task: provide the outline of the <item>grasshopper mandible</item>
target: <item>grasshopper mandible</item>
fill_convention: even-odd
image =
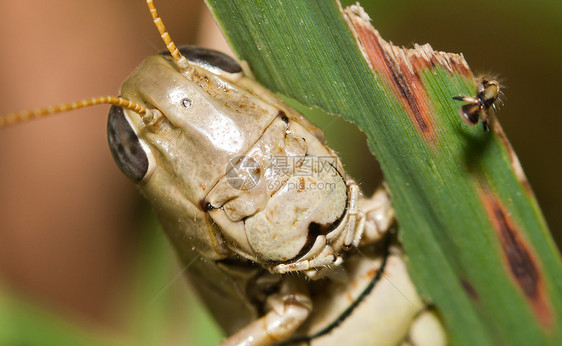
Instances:
[[[409,279],[398,247],[387,234],[394,220],[388,194],[382,187],[369,199],[362,198],[357,185],[348,177],[334,152],[326,145],[321,131],[266,89],[245,76],[240,65],[233,59],[221,53],[191,46],[177,49],[166,30],[151,0],[146,0],[154,21],[169,52],[147,58],[123,84],[120,97],[106,96],[28,112],[10,114],[0,118],[0,127],[41,116],[103,103],[112,104],[108,121],[108,140],[115,161],[128,178],[135,182],[152,205],[182,262],[193,263],[187,272],[190,281],[228,335],[224,345],[267,345],[277,343],[353,344],[358,345],[395,344],[405,340],[422,345],[426,332],[445,342],[439,322],[426,309]]]

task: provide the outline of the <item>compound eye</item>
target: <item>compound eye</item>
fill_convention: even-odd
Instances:
[[[205,65],[222,70],[222,71],[233,74],[242,72],[242,68],[235,59],[223,53],[217,51],[195,46],[181,46],[179,49],[182,55],[186,57],[191,62],[201,65]],[[162,55],[171,55],[167,52],[163,52]]]
[[[123,173],[131,180],[136,183],[140,182],[147,174],[149,170],[149,157],[150,153],[147,153],[143,147],[136,133],[125,116],[123,108],[115,106],[111,106],[109,113],[107,127],[107,136],[110,149],[115,162]]]

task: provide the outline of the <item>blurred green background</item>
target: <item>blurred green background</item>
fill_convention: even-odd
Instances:
[[[3,130],[0,137],[0,345],[120,344],[215,345],[221,340],[220,333],[189,291],[171,248],[135,188],[114,166],[105,141],[105,107],[92,109]],[[463,53],[474,73],[497,76],[505,88],[505,105],[496,113],[521,161],[559,247],[562,242],[562,182],[561,140],[558,133],[562,128],[562,118],[556,112],[560,88],[557,83],[562,77],[562,3],[558,1],[445,1],[361,1],[384,39],[409,47],[414,43],[429,43],[437,50]],[[119,85],[142,59],[164,49],[143,1],[100,1],[93,3],[66,0],[30,4],[4,1],[2,5],[8,16],[1,24],[3,53],[0,57],[0,70],[2,74],[0,114],[97,95],[117,94]],[[326,132],[329,145],[336,149],[350,174],[360,182],[366,195],[371,193],[380,180],[378,167],[366,148],[364,138],[353,126],[340,119],[313,110],[309,116]],[[177,43],[196,43],[209,47],[221,47],[202,1],[170,0],[156,3],[172,36]]]

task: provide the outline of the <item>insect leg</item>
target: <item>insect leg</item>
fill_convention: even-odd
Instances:
[[[483,131],[486,132],[489,130],[488,120],[487,122],[487,120],[483,120],[482,123]]]
[[[389,229],[394,221],[395,216],[394,211],[391,205],[390,198],[385,188],[380,186],[371,198],[367,199],[360,198],[359,203],[359,220],[357,224],[356,237],[354,240],[354,245],[366,245],[380,240]]]
[[[223,342],[220,346],[249,345],[271,345],[286,340],[291,337],[307,318],[312,310],[311,300],[305,284],[303,281],[293,277],[286,277],[279,292],[268,297],[267,302],[267,306],[270,310],[265,315],[251,323]]]
[[[474,97],[460,96],[454,96],[456,97],[451,97],[455,100],[456,100],[471,104],[480,104],[480,99]]]
[[[273,270],[274,273],[283,274],[290,272],[301,271],[310,271],[311,278],[319,278],[318,271],[322,270],[317,268],[332,266],[337,266],[342,263],[343,259],[335,254],[333,249],[328,246],[316,257],[311,259],[305,259],[292,263],[284,264],[280,264],[274,267]],[[312,269],[318,269],[316,270],[310,270]]]
[[[361,234],[362,230],[358,229],[357,225],[358,207],[358,201],[360,197],[360,191],[358,185],[353,181],[347,181],[348,188],[349,200],[347,207],[348,211],[348,217],[346,233],[344,244],[345,247],[357,246],[356,240],[361,238]]]

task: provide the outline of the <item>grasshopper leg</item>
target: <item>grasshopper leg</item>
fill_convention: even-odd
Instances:
[[[308,317],[312,309],[311,300],[306,287],[301,280],[291,277],[286,277],[283,282],[279,292],[268,297],[267,302],[267,307],[269,310],[265,315],[249,324],[224,341],[220,346],[233,346],[237,345],[258,346],[271,345],[289,339]]]
[[[394,221],[395,217],[394,211],[391,205],[390,198],[385,188],[381,186],[377,190],[372,197],[367,199],[361,198],[358,203],[359,207],[357,227],[357,231],[355,233],[354,245],[359,246],[374,243],[382,238],[390,228]]]

